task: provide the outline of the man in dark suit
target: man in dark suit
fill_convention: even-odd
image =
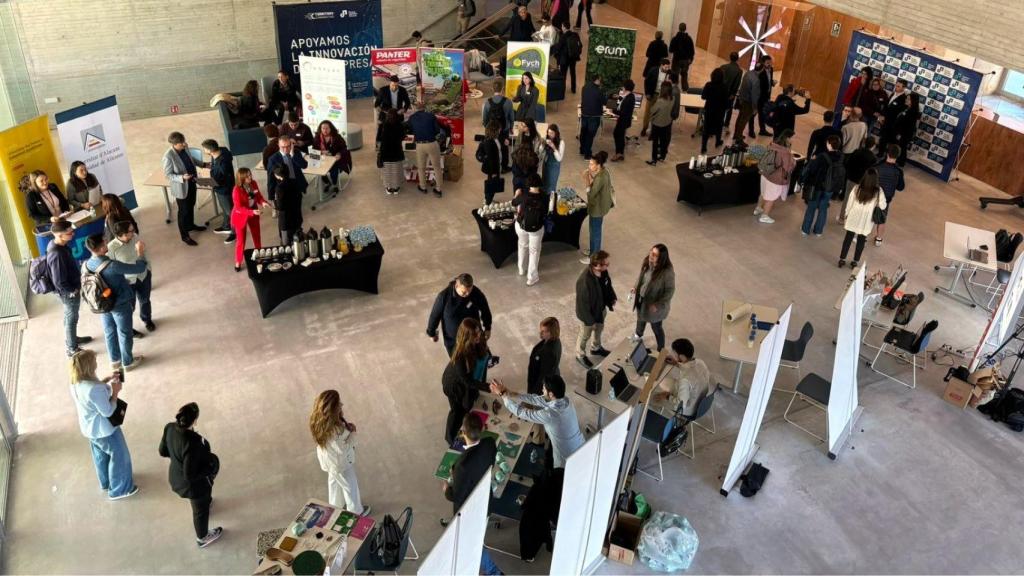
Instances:
[[[287,136],[281,136],[278,140],[279,152],[271,156],[265,167],[267,173],[272,175],[276,166],[281,165],[287,169],[290,180],[294,180],[299,188],[304,193],[309,185],[302,171],[307,165],[306,159],[295,149],[292,139]],[[269,200],[275,204],[277,179],[270,177],[267,184]]]
[[[374,106],[378,111],[378,123],[382,123],[387,112],[392,109],[396,109],[403,115],[411,109],[411,101],[408,93],[406,89],[399,85],[399,78],[396,74],[389,77],[389,86],[382,88],[378,91]]]
[[[466,446],[465,450],[452,467],[450,481],[444,481],[442,485],[445,498],[453,503],[453,516],[458,513],[465,501],[494,464],[497,451],[494,438],[481,438],[483,431],[483,423],[479,416],[471,412],[464,417],[460,435]],[[482,574],[493,575],[502,573],[496,566],[485,547],[482,553],[480,570]],[[441,525],[446,527],[448,522],[442,518]]]
[[[601,90],[601,77],[596,73],[593,77],[592,82],[583,87],[581,98],[580,141],[580,152],[588,161],[591,157],[593,141],[600,127],[606,98]]]
[[[762,66],[758,73],[760,95],[757,104],[756,111],[759,127],[758,135],[763,136],[772,136],[772,133],[767,130],[766,119],[764,113],[764,108],[767,103],[771,101],[771,93],[776,82],[774,78],[773,61],[771,56],[767,55],[762,55],[761,60]],[[749,132],[753,132],[753,125],[754,118],[749,119]]]

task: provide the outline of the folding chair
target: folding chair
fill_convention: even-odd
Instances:
[[[915,333],[896,327],[892,328],[886,335],[883,343],[875,357],[869,365],[873,371],[882,375],[889,379],[911,388],[916,388],[916,370],[925,368],[926,358],[922,356],[920,367],[917,361],[920,354],[927,352],[927,347],[931,334],[938,326],[938,320],[933,320],[924,324],[919,331]],[[876,368],[877,361],[884,351],[902,362],[911,364],[912,370],[912,382],[909,384],[894,377]],[[896,349],[895,353],[885,350],[890,346]],[[907,354],[911,355],[909,359],[905,358]]]

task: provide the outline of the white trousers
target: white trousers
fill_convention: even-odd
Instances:
[[[354,466],[350,466],[338,475],[328,474],[329,503],[333,506],[339,507],[343,506],[345,510],[359,515],[363,509],[355,470]]]
[[[533,232],[528,232],[522,229],[517,221],[515,224],[515,231],[518,237],[518,269],[520,275],[526,274],[528,283],[533,284],[539,280],[539,261],[544,232],[543,226],[540,230]]]

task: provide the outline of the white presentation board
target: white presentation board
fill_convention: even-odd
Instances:
[[[831,389],[827,408],[828,430],[828,454],[830,458],[835,459],[839,449],[848,437],[860,411],[858,396],[858,370],[860,362],[859,350],[861,343],[865,266],[861,265],[856,274],[855,281],[850,284],[842,300],[835,351],[835,357],[831,382]]]
[[[749,396],[731,459],[720,492],[723,496],[727,495],[752,460],[757,450],[756,440],[777,373],[792,311],[791,304],[780,317],[777,325],[772,328],[760,344],[758,359],[751,384]]]
[[[347,137],[347,101],[345,60],[309,56],[299,54],[299,66],[301,78],[303,121],[315,134],[321,122],[326,120],[331,122],[339,131],[343,137]]]
[[[990,354],[997,349],[1013,333],[1024,306],[1024,251],[1016,257],[1010,278],[1005,286],[1000,301],[983,333],[980,343],[970,364],[970,368],[972,372],[980,367],[980,363]]]
[[[449,523],[441,537],[420,564],[417,574],[421,576],[429,576],[450,575],[455,576],[479,574],[480,565],[488,514],[492,468],[489,468],[462,506]]]
[[[84,162],[89,172],[95,176],[104,193],[117,194],[128,209],[134,209],[137,204],[123,130],[115,95],[84,104],[75,108],[54,114],[66,167],[76,160]],[[50,173],[50,182],[57,182],[59,187],[64,188],[64,179]],[[66,196],[71,193],[65,189]]]
[[[600,441],[594,487],[594,496],[591,507],[589,534],[582,560],[585,573],[591,573],[603,560],[603,544],[615,503],[617,482],[622,465],[628,429],[633,407],[629,406],[599,433]]]
[[[600,434],[596,434],[566,459],[559,517],[549,572],[554,575],[576,575],[582,572],[585,547],[591,512],[600,443]]]

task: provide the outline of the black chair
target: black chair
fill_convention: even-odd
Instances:
[[[873,371],[910,388],[916,388],[916,370],[925,368],[926,358],[922,356],[920,367],[917,361],[919,355],[927,352],[928,343],[932,334],[939,324],[937,320],[932,320],[922,325],[921,329],[916,333],[894,326],[886,335],[882,344],[869,366]],[[908,384],[876,368],[876,364],[883,351],[900,361],[912,365],[912,382]],[[892,346],[898,353],[887,352],[886,348]],[[907,359],[904,353],[909,354],[911,358]]]
[[[784,419],[789,423],[825,443],[826,438],[818,435],[798,424],[789,418],[788,414],[794,402],[798,397],[812,406],[822,410],[826,413],[825,424],[827,437],[828,423],[827,413],[830,394],[831,382],[814,373],[810,373],[798,383],[791,400],[784,413]]]
[[[1024,235],[1018,232],[1011,235],[1002,228],[996,234],[996,251],[998,267],[990,282],[986,285],[982,284],[990,295],[990,299],[984,307],[991,312],[994,301],[1002,294],[1011,275],[1011,270],[1010,266],[1022,241],[1024,241]]]
[[[413,518],[413,511],[411,507],[406,507],[396,520],[401,527],[401,541],[397,564],[391,565],[384,565],[379,558],[370,551],[370,544],[380,527],[380,523],[368,534],[365,546],[361,547],[353,563],[354,571],[376,572],[385,571],[392,571],[396,576],[404,560],[419,560],[419,555],[411,538],[411,529]],[[408,556],[407,552],[411,546],[413,556]]]
[[[797,371],[798,379],[802,377],[800,363],[804,357],[807,345],[813,336],[814,332],[813,325],[809,322],[805,322],[797,340],[786,340],[781,354],[781,359],[780,366],[794,369]]]
[[[717,385],[712,391],[705,394],[698,403],[692,415],[688,416],[684,415],[682,403],[678,406],[672,416],[668,417],[653,409],[648,409],[641,437],[655,445],[658,461],[659,475],[656,476],[639,467],[638,471],[659,482],[664,479],[663,468],[662,444],[669,439],[671,432],[680,428],[685,428],[685,434],[689,437],[682,439],[684,443],[688,438],[691,448],[688,454],[684,449],[678,452],[691,459],[695,458],[695,442],[693,426],[697,426],[713,434],[717,433],[713,406],[714,398],[721,386]],[[710,412],[711,416],[712,426],[708,428],[697,422]]]

